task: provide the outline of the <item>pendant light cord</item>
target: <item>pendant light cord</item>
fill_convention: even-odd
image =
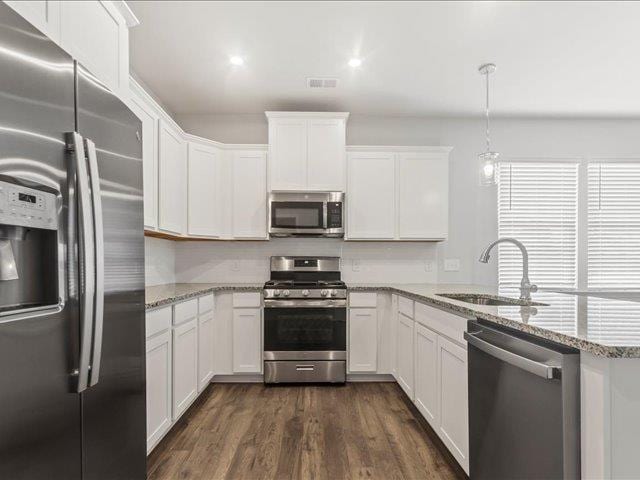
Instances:
[[[489,72],[488,69],[485,73],[486,81],[486,106],[485,110],[486,124],[486,151],[490,153],[490,130],[489,107]]]

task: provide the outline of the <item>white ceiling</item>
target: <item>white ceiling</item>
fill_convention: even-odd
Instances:
[[[132,9],[142,23],[131,30],[131,68],[174,113],[257,113],[266,110],[332,110],[375,115],[461,115],[481,113],[484,100],[483,79],[477,72],[478,65],[491,60],[499,67],[492,79],[492,108],[496,113],[517,115],[640,116],[640,2],[303,2],[219,2],[129,1]],[[336,76],[340,82],[337,89],[317,91],[305,87],[308,76]],[[229,64],[230,55],[242,55],[247,62],[240,68]],[[355,55],[364,59],[362,67],[352,70],[346,62]]]

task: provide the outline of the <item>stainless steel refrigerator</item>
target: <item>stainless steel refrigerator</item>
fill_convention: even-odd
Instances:
[[[7,6],[0,2],[0,479],[143,479],[146,475],[144,308],[144,262],[141,124],[132,112],[95,77]]]

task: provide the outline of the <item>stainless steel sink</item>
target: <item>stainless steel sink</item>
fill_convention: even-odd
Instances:
[[[486,294],[464,293],[444,293],[436,295],[455,300],[479,305],[496,306],[546,306],[546,304],[532,301]]]

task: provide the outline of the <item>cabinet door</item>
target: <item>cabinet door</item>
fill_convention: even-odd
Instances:
[[[349,312],[349,372],[377,372],[377,313],[375,308],[351,308]]]
[[[219,216],[220,206],[216,200],[217,199],[219,160],[220,153],[216,147],[190,142],[188,146],[188,184],[187,188],[188,194],[188,235],[215,237],[219,235]]]
[[[267,225],[266,156],[264,152],[254,151],[234,152],[233,160],[233,238],[248,239],[267,239]]]
[[[414,321],[400,312],[398,313],[397,334],[397,380],[399,384],[410,398],[414,400]]]
[[[395,235],[395,155],[391,153],[375,153],[351,153],[348,158],[348,194],[346,199],[347,207],[347,233],[348,239],[393,239]]]
[[[208,385],[213,375],[213,351],[214,331],[213,310],[199,316],[199,320],[198,337],[199,341],[198,348],[198,392],[204,390]]]
[[[421,325],[416,323],[415,328],[415,404],[427,421],[437,430],[438,425],[438,364],[438,335],[434,332]]]
[[[466,472],[469,472],[468,445],[468,413],[467,354],[466,350],[441,336],[438,336],[439,389],[440,421],[438,432],[442,440]]]
[[[153,229],[157,228],[158,224],[158,194],[158,116],[154,109],[134,93],[131,93],[129,106],[142,122],[142,147],[143,169],[144,209],[144,221],[145,227]]]
[[[398,231],[400,239],[446,239],[448,230],[448,156],[440,154],[408,154],[399,154],[398,165]]]
[[[198,322],[197,318],[188,322],[173,329],[173,420],[177,420],[197,396],[198,388]]]
[[[270,174],[270,190],[303,190],[307,188],[307,120],[302,118],[277,118],[269,120],[269,140],[270,150],[269,154]]]
[[[172,233],[181,234],[185,232],[187,188],[186,175],[186,145],[180,134],[164,121],[160,120],[159,127],[159,228]]]
[[[13,1],[4,1],[24,18],[55,42],[59,44],[60,38],[60,1],[44,0],[11,0]]]
[[[345,119],[308,119],[308,128],[307,187],[311,190],[344,191],[345,187],[344,179],[346,170],[345,157]]]
[[[261,373],[262,369],[261,312],[260,308],[238,308],[233,310],[233,369],[234,373]]]
[[[124,20],[118,11],[110,2],[102,1],[61,1],[60,29],[61,33],[61,46],[82,64],[98,79],[115,92],[121,95],[129,94],[129,60],[128,29]]]
[[[153,448],[170,428],[172,422],[171,391],[172,365],[171,344],[171,331],[168,330],[146,341],[146,375],[147,453]]]

